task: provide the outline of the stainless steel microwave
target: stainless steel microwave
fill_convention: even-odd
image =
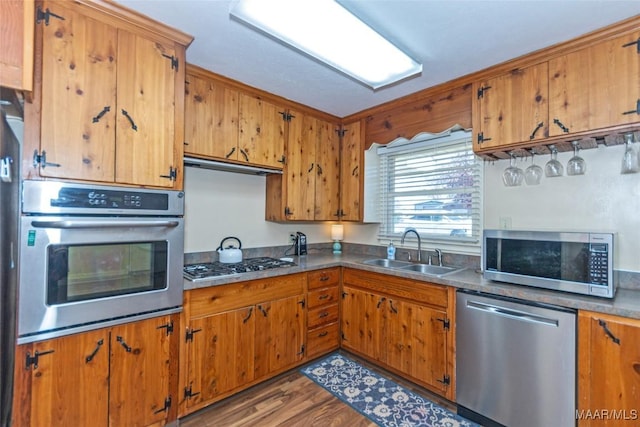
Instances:
[[[600,297],[613,298],[615,294],[615,284],[613,267],[614,253],[614,233],[528,231],[506,230],[483,230],[483,274],[485,279]]]

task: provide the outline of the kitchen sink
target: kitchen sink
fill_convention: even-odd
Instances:
[[[432,275],[441,276],[461,270],[460,268],[452,267],[440,266],[424,264],[411,264],[398,269],[404,270],[413,271],[425,274]]]
[[[403,270],[417,272],[427,275],[440,277],[463,270],[461,268],[432,265],[402,261],[383,259],[369,259],[361,262],[364,264],[388,268],[396,270]]]
[[[409,262],[401,261],[385,259],[371,259],[363,261],[364,264],[384,267],[391,268],[398,268],[413,265]]]

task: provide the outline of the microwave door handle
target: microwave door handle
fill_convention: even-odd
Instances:
[[[486,304],[474,301],[467,301],[467,307],[492,314],[500,316],[532,323],[545,324],[543,325],[558,327],[558,320],[523,312],[517,311],[491,304]]]
[[[164,227],[173,228],[178,226],[180,222],[173,220],[151,220],[142,222],[130,221],[96,220],[88,221],[59,220],[61,221],[32,221],[31,226],[38,228],[76,229],[99,228],[110,228],[133,227]]]

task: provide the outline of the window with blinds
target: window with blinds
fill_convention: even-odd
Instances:
[[[379,187],[379,195],[380,199],[378,216],[381,220],[379,239],[386,240],[400,237],[406,228],[415,228],[423,240],[444,241],[455,245],[478,246],[480,238],[481,186],[481,164],[472,151],[471,132],[458,131],[436,136],[419,142],[409,142],[378,147]]]

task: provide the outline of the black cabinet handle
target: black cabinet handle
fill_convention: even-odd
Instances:
[[[91,362],[96,355],[99,351],[101,347],[104,343],[104,341],[105,340],[101,339],[96,343],[96,347],[94,350],[90,355],[85,358],[85,362],[87,363]]]
[[[535,135],[539,129],[540,129],[544,126],[543,122],[540,122],[533,131],[530,136],[530,140],[533,140],[535,137]]]
[[[127,344],[121,336],[117,336],[116,338],[117,342],[119,342],[126,351],[127,352],[131,352],[132,350],[132,348],[128,345]]]
[[[121,112],[128,120],[130,122],[132,130],[136,131],[138,130],[137,126],[131,117],[126,110],[122,109]]]
[[[105,106],[103,110],[97,115],[94,118],[93,116],[92,122],[95,123],[99,122],[102,117],[108,112],[110,111],[110,106]]]

